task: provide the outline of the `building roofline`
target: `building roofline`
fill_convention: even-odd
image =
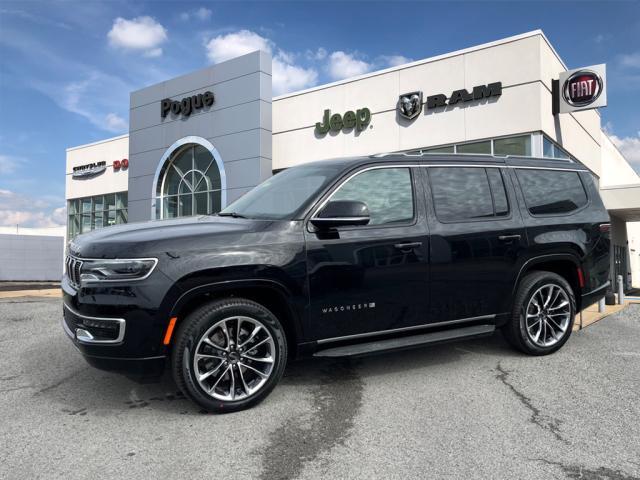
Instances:
[[[541,29],[537,29],[528,32],[467,48],[448,53],[438,55],[408,63],[371,72],[361,75],[340,80],[277,96],[272,98],[272,102],[313,92],[385,74],[425,64],[493,47],[536,36],[541,36],[566,71],[568,69],[566,65]]]
[[[640,188],[640,183],[635,183],[631,184],[618,184],[603,186],[600,187],[600,190],[612,190],[627,189],[631,189]]]
[[[94,142],[81,145],[67,148],[66,151],[67,152],[73,151],[79,149],[93,146],[105,143],[112,141],[119,140],[124,138],[129,137],[129,133],[128,133],[117,136],[105,139],[96,141]]]

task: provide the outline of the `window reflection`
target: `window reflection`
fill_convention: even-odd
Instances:
[[[209,150],[200,145],[194,144],[188,144],[175,151],[169,159],[158,184],[158,191],[156,216],[162,218],[172,218],[186,216],[207,214],[219,212],[221,208],[221,178],[217,163]]]
[[[67,231],[68,239],[72,239],[79,234],[88,232],[97,229],[117,224],[127,223],[127,216],[128,194],[126,191],[104,195],[100,195],[76,199],[68,200],[67,205],[68,220],[67,225]]]
[[[350,179],[335,192],[330,200],[347,200],[364,202],[368,207],[370,215],[369,225],[380,225],[408,221],[413,218],[414,208],[411,174],[408,168],[382,168],[363,172]]]
[[[492,168],[462,167],[434,167],[428,169],[430,178],[434,205],[438,219],[445,222],[462,221],[493,217],[508,214],[509,209],[508,202],[501,173],[498,169]]]
[[[537,215],[568,213],[584,206],[587,202],[586,192],[577,172],[559,171],[531,170],[517,169],[517,175],[522,188],[527,206],[530,212]]]

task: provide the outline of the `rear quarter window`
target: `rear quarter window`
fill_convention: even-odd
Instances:
[[[529,169],[516,169],[517,175],[529,212],[533,215],[549,215],[568,214],[578,210],[587,204],[588,198],[585,189],[578,172]]]

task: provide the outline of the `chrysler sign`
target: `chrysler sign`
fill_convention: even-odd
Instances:
[[[566,113],[574,111],[590,109],[606,106],[606,69],[604,64],[562,72],[559,76],[559,80],[554,93],[555,99],[559,104],[559,113]]]
[[[89,178],[98,175],[102,173],[106,170],[106,161],[101,161],[83,165],[73,167],[72,178]]]

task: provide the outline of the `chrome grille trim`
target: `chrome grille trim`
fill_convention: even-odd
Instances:
[[[79,259],[70,255],[67,255],[65,263],[66,269],[66,273],[68,277],[70,282],[74,287],[79,288],[80,286],[80,279],[81,269],[83,262]]]

